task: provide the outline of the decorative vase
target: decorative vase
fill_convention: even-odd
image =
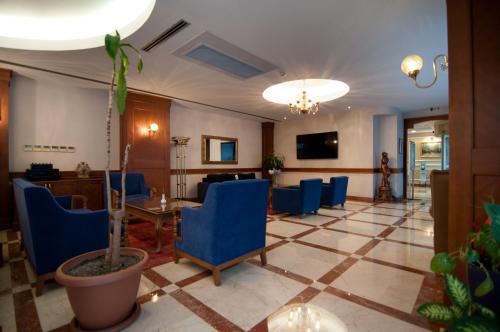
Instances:
[[[278,185],[277,176],[276,172],[275,174],[272,174],[272,185],[273,187],[277,187]]]
[[[143,257],[139,262],[125,269],[101,275],[84,277],[69,275],[65,272],[87,260],[105,255],[106,249],[86,253],[67,260],[57,270],[55,276],[56,281],[66,287],[68,298],[76,318],[70,323],[75,330],[97,330],[116,331],[124,328],[129,325],[137,318],[141,307],[136,303],[136,299],[142,271],[149,258],[148,253],[141,249],[124,247],[120,250],[122,255],[133,255]]]
[[[163,192],[161,197],[160,204],[162,205],[166,205],[166,198],[164,193]]]
[[[479,268],[475,265],[471,264],[468,267],[468,271],[469,287],[474,300],[476,302],[494,311],[496,315],[500,315],[500,272],[493,272],[489,271],[490,276],[493,282],[494,286],[493,290],[489,293],[484,296],[480,297],[474,296],[473,292],[486,277],[484,272]]]

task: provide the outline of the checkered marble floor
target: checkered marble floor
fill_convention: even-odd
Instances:
[[[345,323],[349,331],[422,331],[439,329],[416,314],[416,307],[425,302],[442,299],[442,281],[429,271],[429,263],[433,253],[433,222],[428,212],[429,203],[425,201],[408,203],[393,203],[376,204],[350,201],[342,208],[330,209],[322,207],[317,215],[309,215],[303,218],[289,215],[269,215],[266,240],[268,264],[261,267],[258,256],[222,272],[222,285],[215,288],[209,272],[185,259],[178,264],[168,263],[143,271],[138,297],[142,310],[140,318],[125,331],[267,331],[267,318],[286,304],[309,302],[330,311]],[[67,299],[65,289],[54,282],[49,285],[41,297],[34,297],[34,275],[19,246],[18,234],[14,232],[0,232],[5,262],[0,269],[0,331],[66,331],[73,315]]]

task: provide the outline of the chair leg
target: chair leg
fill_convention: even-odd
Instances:
[[[219,286],[221,282],[220,277],[220,270],[216,267],[214,267],[214,269],[212,271],[214,283],[215,286]]]
[[[314,213],[316,216],[318,214],[318,210],[315,210]]]
[[[174,248],[173,255],[174,263],[177,264],[179,263],[179,258],[175,249],[175,245],[174,243]]]
[[[261,264],[263,266],[265,266],[267,263],[267,258],[265,248],[263,248],[260,254]]]

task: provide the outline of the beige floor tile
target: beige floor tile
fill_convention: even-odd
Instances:
[[[382,224],[391,225],[400,220],[400,217],[388,216],[369,213],[359,212],[349,217],[349,219],[355,220],[362,221],[372,222]]]
[[[221,285],[217,287],[214,286],[212,278],[208,277],[185,287],[184,290],[220,314],[245,330],[250,329],[306,288],[306,285],[248,263],[243,263],[223,271],[221,275]]]
[[[387,208],[377,207],[371,207],[367,209],[362,212],[369,213],[373,213],[387,215],[401,217],[408,213],[409,211],[404,210]]]
[[[141,277],[138,292],[137,297],[144,295],[159,289],[160,288],[147,278],[145,276],[141,275]]]
[[[267,253],[268,263],[272,265],[277,266],[283,269],[308,278],[314,280],[318,279],[347,257],[323,250],[295,243],[289,243],[273,250]]]
[[[310,243],[320,245],[326,247],[340,250],[352,253],[359,249],[371,240],[371,238],[367,237],[344,233],[331,230],[322,229],[317,231],[300,238],[299,240]]]
[[[433,232],[434,230],[434,222],[432,221],[418,219],[408,218],[399,226],[401,226],[422,230],[428,232]]]
[[[41,325],[43,331],[49,331],[69,323],[74,316],[74,314],[71,308],[67,295],[65,287],[53,284],[52,283],[50,289],[45,289],[43,295],[39,297],[34,297],[37,310]]]
[[[345,217],[348,214],[352,213],[352,211],[349,211],[334,209],[321,208],[318,210],[318,214],[320,215],[332,217],[341,218]]]
[[[343,207],[339,205],[337,205],[333,208],[340,210],[351,211],[358,211],[367,207],[364,205],[349,203],[345,203]]]
[[[313,226],[319,226],[333,220],[334,218],[328,216],[316,215],[312,214],[310,215],[306,215],[305,217],[301,218],[298,216],[291,216],[283,218],[281,219],[284,220],[298,222],[306,224]]]
[[[340,289],[405,312],[411,313],[421,287],[424,278],[423,275],[413,273],[398,269],[360,260],[351,267],[330,285]]]
[[[433,232],[426,232],[417,230],[413,230],[402,228],[398,228],[386,237],[389,239],[406,242],[406,243],[423,245],[433,247]]]
[[[434,250],[420,247],[386,241],[380,241],[373,249],[368,252],[365,256],[385,261],[396,264],[430,272],[430,262],[434,254]]]
[[[387,228],[387,226],[384,226],[365,222],[361,222],[347,219],[348,220],[342,220],[334,223],[326,228],[341,230],[353,233],[357,233],[365,235],[373,236],[377,235]]]
[[[183,280],[199,273],[205,271],[205,269],[194,263],[186,259],[180,259],[178,265],[172,262],[154,267],[152,269],[173,283]]]
[[[303,225],[299,225],[291,223],[280,221],[276,221],[267,224],[267,232],[271,234],[287,237],[291,237],[311,229],[311,227]]]
[[[15,318],[15,314],[13,297],[10,293],[6,295],[0,296],[0,326],[2,327],[2,331],[17,331]]]
[[[8,263],[4,263],[4,264],[0,269],[0,292],[4,290],[9,289],[12,287],[11,278],[11,271],[10,266]]]
[[[339,318],[346,326],[349,332],[381,332],[396,331],[415,332],[426,331],[426,330],[408,323],[387,315],[333,295],[328,293],[323,292],[312,299],[310,303],[320,307],[330,312]]]
[[[431,215],[427,212],[419,211],[415,211],[411,216],[411,218],[418,219],[433,221],[433,219]]]

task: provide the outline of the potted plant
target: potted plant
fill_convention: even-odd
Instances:
[[[493,203],[484,204],[488,217],[486,222],[467,234],[466,244],[456,251],[451,253],[443,252],[436,254],[431,261],[431,270],[439,274],[443,274],[445,278],[445,284],[448,295],[453,303],[453,306],[449,308],[439,303],[423,304],[418,310],[423,316],[433,320],[450,323],[450,327],[460,326],[474,322],[478,324],[484,319],[493,319],[500,316],[500,206]],[[466,262],[468,266],[469,287],[468,288],[452,274],[459,260]],[[483,318],[478,320],[477,315]]]
[[[125,216],[125,180],[130,144],[126,146],[123,160],[121,181],[122,185],[121,204],[120,209],[112,209],[111,191],[109,174],[110,170],[111,151],[111,119],[116,82],[116,106],[119,113],[123,114],[125,109],[127,90],[126,77],[130,62],[126,50],[130,49],[138,54],[137,70],[141,73],[143,65],[139,51],[130,44],[122,43],[119,33],[105,36],[105,49],[112,62],[112,76],[109,87],[108,104],[106,119],[107,141],[106,152],[107,162],[105,174],[107,202],[107,208],[112,226],[109,248],[83,254],[68,260],[57,269],[55,277],[58,282],[66,287],[69,300],[75,314],[75,320],[71,323],[78,328],[86,330],[115,330],[120,329],[132,323],[137,317],[140,310],[139,305],[135,303],[142,270],[149,257],[145,251],[134,248],[120,248],[122,222]]]
[[[264,171],[266,171],[271,175],[273,187],[277,185],[277,177],[282,171],[284,167],[284,160],[285,160],[284,156],[271,153],[273,154],[266,155],[264,158],[263,163],[263,167]]]

